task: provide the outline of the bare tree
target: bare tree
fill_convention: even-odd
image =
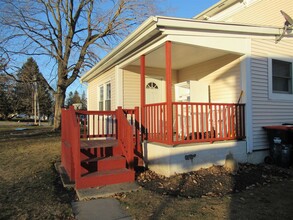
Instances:
[[[45,0],[0,0],[1,4],[0,13],[0,21],[2,29],[6,31],[1,33],[0,47],[5,49],[8,54],[34,56],[36,55],[45,56],[49,59],[53,59],[56,64],[53,75],[56,79],[55,98],[55,110],[54,129],[60,129],[61,109],[64,105],[66,90],[76,79],[85,70],[90,67],[100,59],[98,51],[106,49],[116,44],[127,34],[143,20],[151,14],[156,12],[158,1],[152,0]]]

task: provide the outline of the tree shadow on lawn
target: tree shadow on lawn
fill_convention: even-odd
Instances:
[[[9,130],[1,131],[0,139],[0,143],[4,143],[8,141],[11,142],[19,141],[24,140],[30,139],[35,140],[39,140],[43,138],[54,137],[61,137],[61,133],[59,132],[54,131],[50,128],[47,127],[43,128],[40,127],[39,129],[35,128],[34,129],[16,130]]]

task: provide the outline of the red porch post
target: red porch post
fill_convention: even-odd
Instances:
[[[146,131],[145,130],[145,55],[142,55],[140,58],[140,89],[141,95],[140,99],[141,111],[141,123],[142,141],[144,140]]]
[[[166,94],[167,114],[167,123],[166,128],[167,136],[167,144],[172,145],[173,141],[173,134],[172,121],[173,116],[172,109],[172,58],[171,49],[172,45],[171,41],[167,41],[165,45],[166,66]]]

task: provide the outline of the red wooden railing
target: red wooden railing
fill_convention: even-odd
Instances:
[[[72,105],[69,109],[62,109],[61,126],[62,130],[61,135],[61,144],[62,142],[61,151],[61,162],[67,173],[71,181],[75,181],[76,177],[80,176],[80,164],[75,161],[80,161],[80,129],[76,119],[75,111]]]
[[[61,155],[62,164],[72,181],[77,181],[81,177],[80,154],[80,139],[82,138],[86,139],[97,138],[113,138],[118,139],[118,145],[126,159],[129,168],[133,169],[134,151],[141,158],[142,152],[139,134],[139,108],[131,109],[123,109],[120,107],[115,111],[87,111],[81,110],[75,111],[72,105],[69,109],[62,109],[62,157]]]
[[[117,129],[117,120],[116,111],[93,111],[77,110],[76,113],[78,123],[80,124],[81,138],[88,138],[105,137],[109,137],[118,138],[116,137]]]
[[[142,159],[142,152],[141,139],[140,132],[139,113],[139,109],[140,108],[136,107],[133,109],[123,109],[123,112],[127,120],[132,127],[132,131],[133,141],[135,144],[134,151],[136,155]]]
[[[245,104],[213,103],[201,103],[179,102],[172,102],[172,113],[173,119],[172,124],[173,136],[172,143],[175,144],[194,143],[199,142],[211,142],[225,140],[245,139],[245,120],[244,116]],[[148,140],[151,141],[163,143],[167,143],[166,126],[167,122],[166,103],[161,103],[157,104],[151,104],[145,105],[146,125],[148,136]]]
[[[146,123],[145,122],[146,130],[146,139],[150,141],[153,141],[162,143],[166,143],[167,139],[166,131],[167,119],[167,104],[165,103],[158,103],[156,104],[149,104],[145,105],[145,109]]]
[[[129,122],[127,119],[127,115],[125,118],[125,113],[121,107],[118,107],[117,111],[118,127],[118,142],[121,149],[127,161],[128,167],[128,168],[133,169],[134,157],[134,144],[135,146],[133,139],[133,127]]]

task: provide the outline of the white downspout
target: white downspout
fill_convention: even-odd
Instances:
[[[252,153],[253,149],[253,128],[252,107],[252,100],[251,71],[251,40],[247,40],[248,53],[241,58],[241,71],[242,87],[245,92],[245,125],[246,137],[247,149],[247,153]]]

